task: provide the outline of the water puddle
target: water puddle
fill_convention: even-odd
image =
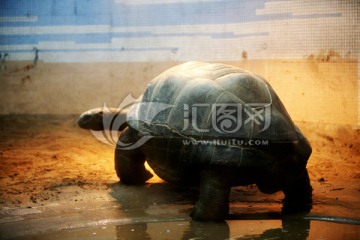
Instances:
[[[151,222],[136,222],[128,224],[114,224],[82,228],[70,229],[65,229],[57,232],[40,234],[42,235],[16,239],[21,240],[26,239],[39,240],[51,239],[56,240],[109,239],[119,240],[128,239],[136,240],[153,239],[157,240],[176,239],[241,239],[287,239],[330,240],[334,239],[353,240],[360,239],[360,225],[352,224],[344,224],[331,222],[302,219],[299,220],[293,219],[287,220],[231,220],[221,223],[208,223],[189,221],[171,221],[161,222],[157,221]]]

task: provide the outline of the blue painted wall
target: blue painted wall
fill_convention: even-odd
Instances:
[[[356,23],[352,20],[356,15],[357,1],[308,1],[220,0],[185,1],[167,0],[163,1],[137,0],[16,0],[0,0],[0,52],[9,54],[11,60],[25,60],[32,59],[34,55],[34,46],[40,50],[40,59],[48,62],[121,61],[211,60],[241,60],[241,52],[246,51],[250,59],[278,58],[302,58],[316,53],[321,49],[334,49],[342,55],[351,58],[357,58],[356,33]]]

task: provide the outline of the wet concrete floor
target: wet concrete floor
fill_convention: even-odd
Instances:
[[[357,211],[352,210],[340,201],[335,206],[333,202],[326,203],[320,196],[314,195],[314,210],[306,216],[281,217],[281,204],[282,194],[265,195],[258,192],[255,187],[240,187],[232,189],[229,219],[221,223],[206,223],[192,221],[188,215],[197,197],[197,189],[180,189],[165,183],[156,183],[143,186],[130,186],[114,183],[110,192],[90,190],[84,193],[83,201],[72,201],[53,203],[39,207],[17,208],[3,208],[0,212],[0,239],[55,239],[133,239],[137,240],[148,239],[287,239],[319,239],[323,240],[338,239],[346,239],[353,240],[360,239],[360,220],[356,217]],[[74,191],[73,186],[69,186],[68,192]]]

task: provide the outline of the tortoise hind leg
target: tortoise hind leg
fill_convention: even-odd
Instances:
[[[231,188],[229,181],[227,181],[228,176],[224,174],[219,170],[204,170],[201,172],[200,189],[200,193],[198,202],[195,205],[190,215],[194,220],[203,221],[223,221],[228,214],[229,208],[229,196]]]
[[[285,195],[285,199],[283,201],[283,213],[288,214],[305,212],[309,212],[312,207],[312,188],[310,184],[310,180],[308,174],[307,169],[303,169],[305,170],[294,178],[290,178],[286,180],[284,184],[283,191]]]
[[[118,147],[115,150],[115,168],[117,175],[122,183],[132,185],[144,184],[145,182],[153,176],[145,167],[144,164],[146,159],[143,153],[138,149],[125,150]],[[121,134],[119,140],[123,143],[129,143],[136,142],[135,136],[129,129],[125,129]]]

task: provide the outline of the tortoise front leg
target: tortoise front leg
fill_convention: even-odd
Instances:
[[[228,214],[229,208],[229,196],[231,188],[229,181],[227,181],[228,176],[220,171],[210,169],[212,170],[204,170],[201,172],[200,191],[199,200],[195,205],[190,215],[194,220],[203,221],[221,221],[225,219]]]
[[[115,168],[117,175],[120,179],[121,182],[127,184],[132,185],[143,184],[149,179],[153,176],[145,167],[144,164],[146,159],[142,152],[138,149],[124,150],[118,147],[115,150]],[[123,143],[129,143],[136,142],[134,138],[136,137],[132,131],[126,128],[121,134],[119,140]]]

